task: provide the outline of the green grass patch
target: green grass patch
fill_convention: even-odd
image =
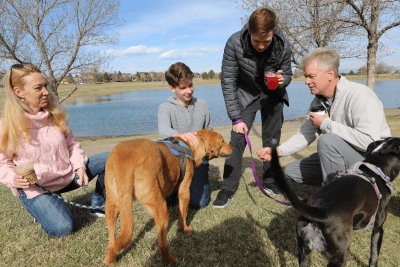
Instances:
[[[212,204],[201,210],[189,210],[188,221],[194,228],[194,234],[182,234],[178,229],[178,206],[169,208],[169,226],[167,237],[170,251],[178,256],[178,266],[297,266],[297,247],[295,235],[295,226],[298,214],[294,208],[281,205],[264,196],[257,187],[252,174],[250,152],[246,149],[243,160],[242,174],[239,187],[232,202],[224,209],[213,209]],[[76,226],[74,234],[63,238],[51,239],[44,233],[39,224],[34,224],[32,218],[21,205],[17,197],[13,197],[9,189],[5,185],[0,185],[0,209],[2,213],[0,220],[0,266],[103,266],[102,262],[107,253],[107,244],[108,232],[105,219],[89,217],[86,211],[75,207],[69,207],[76,219]],[[140,203],[135,200],[134,205],[135,227],[131,244],[119,257],[116,266],[164,266],[157,245],[157,230],[151,217]],[[398,227],[400,215],[400,183],[398,179],[393,183],[394,193],[390,203],[388,218],[384,226],[385,231],[379,261],[381,266],[400,266],[400,257],[397,250],[400,244],[400,231]],[[371,230],[354,234],[347,266],[368,266]],[[221,188],[224,160],[217,159],[210,162],[211,202]],[[84,196],[81,190],[66,193],[62,197],[84,204],[90,204],[90,196],[94,189],[94,180],[88,187],[90,194]],[[306,149],[294,155],[280,159],[283,166],[294,160],[308,156],[316,150],[316,141]],[[400,136],[400,116],[386,116],[393,136]],[[317,188],[290,183],[301,198],[309,197]],[[326,266],[325,260],[319,253],[313,253],[311,266]],[[262,146],[261,136],[251,134],[250,138],[254,152]],[[283,129],[282,134],[282,142],[291,137],[299,129]],[[255,157],[255,166],[260,177],[262,172],[262,162]],[[91,144],[103,144],[102,138]],[[119,142],[123,140],[115,138],[107,141]],[[280,195],[277,200],[285,200]]]

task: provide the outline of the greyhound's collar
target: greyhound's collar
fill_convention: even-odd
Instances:
[[[380,176],[385,182],[390,191],[390,195],[394,194],[393,193],[393,189],[390,180],[390,178],[384,174],[380,168],[372,164],[365,162],[358,162],[350,169],[346,171],[342,172],[338,171],[336,174],[337,178],[339,178],[345,175],[355,175],[371,183],[377,195],[378,199],[378,203],[377,208],[375,212],[371,218],[369,223],[362,229],[356,230],[352,230],[356,232],[367,230],[371,228],[374,225],[375,219],[379,206],[382,195],[379,190],[374,177],[372,177],[360,170],[360,166],[364,165],[365,166],[376,174]]]

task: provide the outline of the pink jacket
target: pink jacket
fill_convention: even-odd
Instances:
[[[48,121],[49,112],[45,111],[41,111],[36,115],[31,115],[27,113],[29,131],[32,137],[32,142],[20,148],[17,152],[12,155],[5,153],[0,153],[0,182],[11,188],[12,192],[14,196],[19,195],[18,190],[14,188],[13,178],[15,174],[14,171],[15,166],[21,165],[30,162],[34,162],[34,167],[38,180],[38,184],[52,191],[57,191],[67,186],[73,179],[75,175],[74,171],[86,165],[87,157],[81,148],[79,143],[71,130],[63,134],[54,126]],[[28,198],[32,198],[45,192],[35,186],[31,186],[24,190]],[[0,133],[2,129],[2,120],[0,120]]]

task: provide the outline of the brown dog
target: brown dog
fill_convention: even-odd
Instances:
[[[169,253],[166,237],[169,215],[165,198],[172,193],[178,181],[180,174],[180,167],[179,160],[164,144],[145,139],[137,139],[120,143],[112,150],[106,163],[105,185],[107,194],[106,196],[105,213],[107,225],[109,232],[108,253],[103,262],[108,265],[116,263],[116,255],[128,246],[132,238],[134,226],[133,213],[133,197],[143,204],[154,219],[158,232],[158,246],[165,264],[177,263],[177,257]],[[188,145],[192,152],[194,161],[187,159],[185,175],[179,187],[178,195],[179,201],[179,226],[181,231],[188,233],[193,231],[192,227],[187,225],[186,220],[190,194],[190,186],[195,168],[201,165],[205,156],[209,154],[209,160],[219,157],[228,158],[232,152],[233,148],[225,142],[221,135],[213,131],[203,129],[198,132],[199,145],[195,147],[179,138],[176,138]],[[115,241],[115,227],[118,215],[120,213],[121,225],[121,233]]]
[[[284,194],[291,202],[294,208],[301,213],[297,223],[298,259],[301,267],[308,266],[311,251],[315,250],[322,253],[328,262],[328,266],[342,266],[346,264],[354,231],[364,230],[373,225],[369,266],[377,266],[379,253],[383,237],[383,225],[387,217],[389,206],[389,202],[392,192],[391,183],[400,172],[400,138],[389,138],[373,142],[368,146],[365,160],[357,164],[358,168],[339,174],[338,178],[321,188],[307,200],[301,201],[289,185],[280,166],[276,150],[276,143],[272,148],[271,171],[276,175],[275,180]],[[381,200],[376,193],[380,192]]]

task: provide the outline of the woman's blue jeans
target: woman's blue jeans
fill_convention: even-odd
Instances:
[[[40,224],[43,230],[51,237],[65,236],[69,234],[73,231],[74,224],[73,217],[66,204],[63,200],[48,193],[42,194],[30,199],[29,200],[22,189],[19,189],[19,197],[20,201],[24,207]],[[94,177],[98,176],[95,190],[92,196],[91,203],[92,206],[104,206],[106,195],[104,181],[106,161],[110,152],[105,152],[88,158],[88,161],[86,167],[86,172],[90,182]],[[76,181],[80,178],[75,174],[74,180],[66,187],[54,193],[59,194],[71,191],[81,187]]]

